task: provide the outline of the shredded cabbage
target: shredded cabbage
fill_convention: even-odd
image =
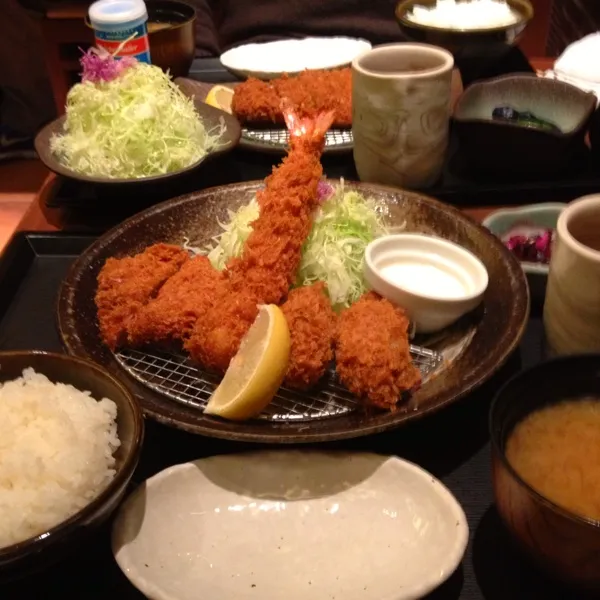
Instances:
[[[112,80],[85,81],[72,87],[67,97],[66,116],[63,133],[51,137],[50,147],[62,164],[78,173],[91,176],[111,178],[140,178],[174,172],[185,168],[200,160],[216,145],[225,128],[224,121],[213,131],[206,130],[194,105],[159,67],[137,62],[122,71]]]
[[[316,212],[312,229],[303,247],[301,262],[297,274],[296,286],[309,285],[318,281],[325,281],[333,307],[338,310],[350,306],[367,290],[363,276],[363,264],[366,247],[371,241],[387,232],[381,213],[374,201],[355,191],[345,191],[343,179],[330,197],[325,200]],[[259,215],[259,204],[255,199],[235,212],[230,211],[228,224],[219,223],[224,231],[213,239],[207,250],[208,257],[215,268],[223,269],[231,258],[241,255],[244,244],[252,230],[251,224]]]
[[[304,245],[301,261],[297,274],[297,286],[309,285],[318,281],[325,281],[333,307],[337,309],[347,307],[358,300],[366,290],[363,274],[364,255],[367,245],[376,238],[386,233],[382,218],[374,201],[355,191],[345,191],[343,179],[332,197],[326,200],[317,211],[311,232]]]
[[[250,203],[238,209],[236,212],[228,210],[229,223],[225,224],[219,221],[219,224],[224,231],[213,239],[214,245],[207,246],[209,251],[207,255],[212,265],[219,270],[223,270],[230,259],[241,255],[243,250],[244,245],[252,230],[251,223],[257,219],[259,215],[259,205],[254,197]]]

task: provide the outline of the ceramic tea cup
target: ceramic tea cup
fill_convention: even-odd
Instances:
[[[352,63],[353,81],[353,117],[354,159],[358,175],[362,181],[408,188],[423,188],[434,184],[441,174],[448,142],[452,82],[453,58],[448,51],[431,45],[415,43],[399,43],[377,47],[357,57]]]
[[[544,311],[544,324],[548,349],[550,354],[574,354],[600,351],[600,194],[581,198],[569,204],[561,214],[557,222],[556,237],[550,265]]]

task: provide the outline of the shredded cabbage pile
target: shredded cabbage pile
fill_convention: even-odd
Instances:
[[[376,238],[387,233],[381,213],[374,201],[355,191],[345,191],[343,179],[338,187],[333,189],[316,212],[312,230],[304,244],[301,261],[297,274],[296,286],[310,285],[318,281],[325,281],[333,307],[337,310],[350,306],[367,290],[363,275],[364,256],[367,245]],[[251,224],[259,215],[259,204],[254,200],[235,212],[229,211],[229,223],[219,225],[225,230],[213,239],[207,253],[209,259],[215,268],[222,270],[231,258],[241,255],[245,243],[252,230]]]
[[[185,168],[200,160],[216,145],[225,128],[223,123],[213,131],[206,130],[193,104],[159,67],[135,61],[108,80],[97,76],[94,80],[85,77],[83,82],[75,85],[68,93],[64,133],[53,136],[50,142],[51,150],[64,165],[76,172],[84,175],[109,178],[140,178],[174,172]]]

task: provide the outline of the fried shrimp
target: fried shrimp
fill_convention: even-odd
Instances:
[[[286,119],[290,130],[291,147],[287,156],[265,181],[265,188],[258,193],[257,200],[260,206],[260,215],[252,224],[253,229],[246,242],[241,256],[230,261],[225,272],[225,281],[219,297],[198,321],[185,347],[194,359],[210,368],[224,371],[239,348],[240,342],[258,313],[257,304],[279,304],[286,296],[296,274],[301,257],[302,246],[311,229],[314,210],[318,204],[317,186],[323,174],[320,159],[324,144],[324,135],[333,117],[331,112],[312,120],[298,119],[292,110],[285,108]]]
[[[98,276],[98,286],[95,298],[101,339],[113,350],[126,342],[128,326],[142,308],[153,298],[161,287],[189,258],[188,253],[180,247],[164,244],[156,244],[146,248],[143,252],[131,257],[107,259]]]
[[[421,376],[410,356],[408,335],[409,321],[404,311],[372,292],[369,292],[341,314],[338,323],[335,352],[337,373],[341,382],[354,394],[369,404],[386,409],[394,409],[403,392],[413,389],[421,382]]]
[[[136,346],[152,343],[160,343],[186,340],[191,334],[197,320],[205,313],[220,294],[224,280],[223,274],[212,267],[207,257],[198,256],[186,262],[177,273],[167,280],[157,295],[134,316],[128,326],[128,340],[131,345]]]
[[[316,384],[323,376],[328,366],[333,359],[333,346],[337,317],[332,308],[323,283],[318,283],[313,285],[295,289],[290,292],[287,300],[281,307],[287,321],[290,332],[291,348],[288,368],[284,383],[290,387],[300,389],[306,389]]]

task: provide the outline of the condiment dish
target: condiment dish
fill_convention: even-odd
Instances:
[[[53,382],[69,384],[82,391],[89,391],[94,399],[109,398],[117,405],[117,434],[121,443],[115,454],[116,461],[114,478],[102,492],[77,513],[47,531],[26,540],[0,549],[0,579],[5,580],[18,578],[54,562],[75,549],[93,531],[106,521],[117,507],[125,493],[138,462],[144,437],[144,422],[141,410],[136,400],[123,384],[103,368],[87,360],[69,356],[38,351],[16,351],[12,352],[0,352],[0,383],[19,378],[25,368],[32,367],[36,372],[44,375]]]
[[[445,328],[479,305],[488,286],[488,272],[483,263],[472,253],[459,245],[439,237],[414,233],[401,233],[381,237],[369,244],[365,253],[364,274],[368,285],[375,291],[406,310],[418,333],[431,333]]]
[[[518,374],[501,388],[491,406],[489,420],[492,448],[492,476],[496,507],[506,526],[519,545],[531,559],[552,576],[600,593],[600,522],[576,515],[549,500],[524,481],[510,464],[506,452],[509,439],[517,424],[533,412],[573,398],[600,397],[600,354],[588,354],[563,357],[547,361]],[[571,598],[581,598],[575,591]]]
[[[542,203],[542,204],[522,206],[515,208],[498,210],[489,215],[482,223],[487,228],[495,235],[504,241],[507,235],[518,226],[555,230],[559,215],[567,205],[563,203]],[[521,266],[527,277],[531,297],[534,302],[543,302],[549,269],[549,264],[543,263],[525,262],[521,261]]]
[[[532,74],[513,74],[476,82],[468,87],[456,104],[453,115],[454,126],[459,140],[460,150],[468,161],[469,167],[475,172],[532,179],[539,176],[555,177],[566,170],[571,169],[585,152],[584,138],[597,102],[595,95],[561,81],[537,77]],[[545,129],[526,125],[515,121],[494,119],[493,110],[508,107],[520,112],[530,113],[538,119],[554,125],[558,130]]]

